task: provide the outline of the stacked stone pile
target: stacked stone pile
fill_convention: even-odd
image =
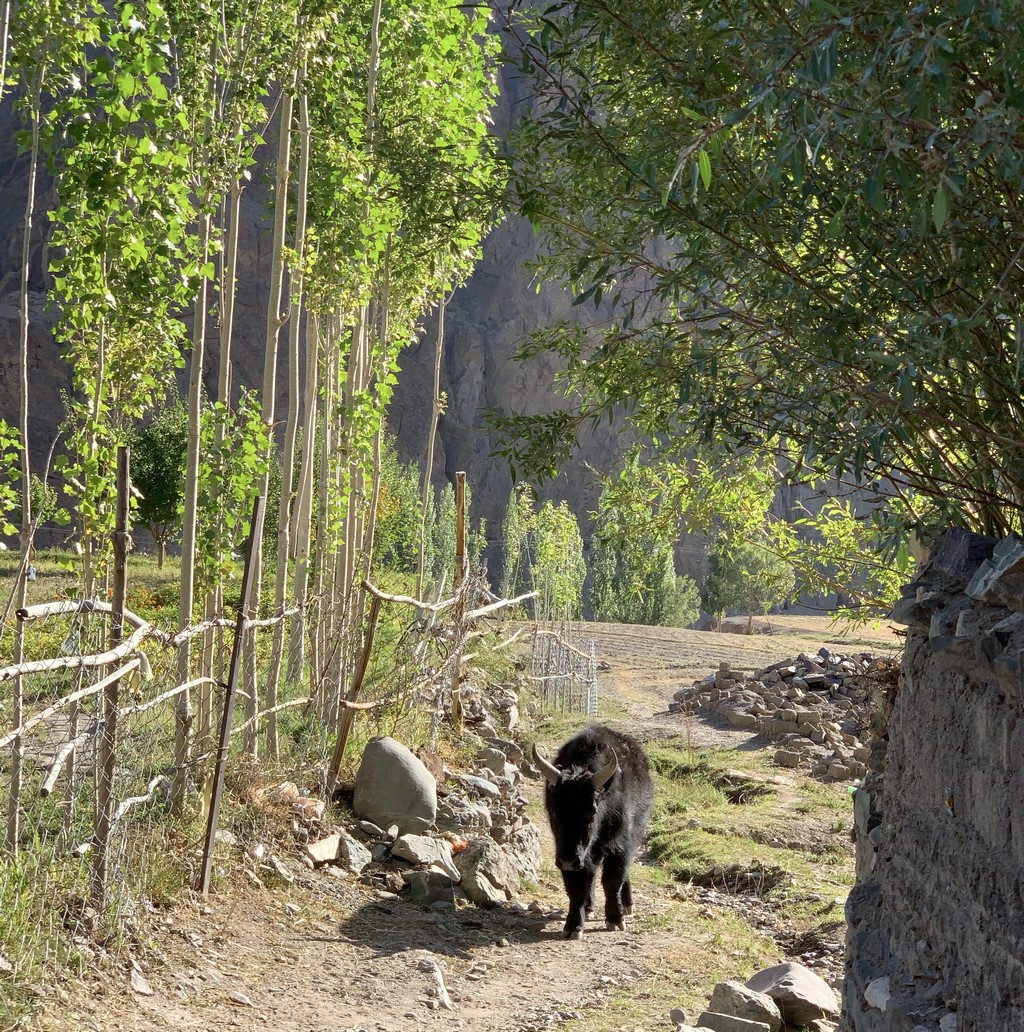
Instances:
[[[301,797],[291,782],[277,789],[278,800],[292,806],[292,829],[304,863],[340,877],[350,873],[386,892],[407,892],[414,901],[439,908],[455,906],[456,892],[479,906],[494,906],[515,899],[522,878],[540,879],[540,833],[525,814],[526,800],[519,790],[523,777],[520,766],[530,769],[519,745],[494,736],[483,744],[470,771],[431,773],[422,760],[392,738],[373,739],[366,748],[355,785],[353,806],[360,819],[346,826],[326,826],[322,802]],[[299,821],[299,805],[318,803],[316,815]]]
[[[781,661],[747,675],[722,663],[718,671],[675,693],[670,711],[715,713],[727,719],[733,727],[764,734],[780,743],[774,758],[779,765],[789,767],[809,767],[812,775],[841,780],[861,778],[875,762],[873,749],[884,749],[884,744],[870,745],[870,683],[886,675],[893,661],[864,653],[842,655],[823,646],[814,657],[802,653],[795,659]]]

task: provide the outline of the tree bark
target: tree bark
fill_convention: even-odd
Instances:
[[[288,185],[290,176],[291,127],[294,99],[290,83],[281,96],[280,128],[275,187],[275,213],[270,288],[267,311],[264,374],[261,400],[262,416],[268,438],[267,453],[268,467],[273,451],[273,434],[276,398],[276,373],[279,333],[287,318],[281,309],[285,269],[284,253],[288,204]],[[253,755],[258,755],[258,733],[259,689],[255,650],[255,631],[249,628],[245,633],[242,662],[243,683],[246,694],[246,730],[243,736],[243,748]],[[254,560],[253,611],[258,614],[261,594],[262,538],[262,521],[255,531],[256,556]],[[269,492],[269,467],[259,486],[261,495],[266,498]]]

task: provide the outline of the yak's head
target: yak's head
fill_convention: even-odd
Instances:
[[[617,758],[613,750],[611,760],[597,771],[575,768],[563,770],[542,757],[534,745],[533,758],[547,781],[546,802],[555,842],[555,866],[564,871],[578,871],[582,869],[594,840],[599,807],[606,788],[618,768]]]

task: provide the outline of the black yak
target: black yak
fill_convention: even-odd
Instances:
[[[564,743],[551,763],[542,757],[534,746],[533,757],[546,779],[545,804],[555,843],[555,862],[561,872],[569,900],[568,917],[564,927],[565,938],[581,938],[586,915],[594,909],[594,882],[598,866],[602,866],[602,886],[604,891],[606,927],[613,930],[625,930],[624,916],[632,913],[632,892],[628,868],[644,837],[654,800],[648,761],[640,744],[632,737],[603,726],[591,726]]]

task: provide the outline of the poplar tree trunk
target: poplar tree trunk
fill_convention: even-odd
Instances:
[[[301,337],[304,247],[306,232],[307,199],[310,157],[310,130],[308,98],[304,92],[299,99],[300,151],[297,183],[294,239],[295,267],[291,275],[288,351],[288,405],[283,454],[283,470],[279,508],[274,613],[281,621],[275,626],[266,686],[267,721],[266,734],[267,755],[272,759],[278,758],[278,729],[276,711],[280,671],[284,649],[286,624],[283,616],[285,608],[290,548],[290,527],[298,424],[300,351]]]
[[[438,315],[438,326],[435,350],[434,375],[431,417],[427,437],[427,449],[421,491],[421,505],[419,535],[419,556],[418,560],[416,598],[423,599],[427,586],[425,582],[426,546],[430,511],[432,499],[432,475],[437,429],[442,408],[440,385],[443,350],[443,339],[445,323],[446,296],[442,295]]]
[[[283,284],[285,271],[284,253],[290,171],[290,153],[293,94],[290,84],[281,97],[279,144],[275,188],[275,211],[270,288],[267,313],[264,375],[261,402],[263,419],[268,437],[267,456],[268,464],[273,452],[273,433],[276,397],[276,371],[279,333],[288,316],[282,311]],[[258,732],[259,692],[255,648],[255,632],[251,628],[244,631],[242,651],[244,687],[246,694],[246,729],[243,739],[243,748],[253,755],[258,755]],[[258,614],[261,594],[262,538],[262,523],[254,529],[255,541],[253,611]],[[265,499],[269,492],[269,468],[260,485],[260,493]]]
[[[179,587],[179,632],[191,625],[194,599],[194,575],[198,503],[199,458],[202,403],[202,373],[205,351],[208,282],[205,277],[201,281],[195,307],[188,401],[188,441],[186,459],[182,527],[182,548]],[[190,757],[193,715],[190,695],[188,691],[178,694],[176,704],[175,775],[172,790],[172,809],[179,813],[184,801],[185,769]],[[179,684],[190,680],[191,660],[191,641],[186,640],[179,646],[176,669]],[[207,259],[211,233],[211,217],[205,213],[200,223],[200,243],[203,262]]]
[[[32,93],[32,120],[29,170],[23,228],[19,301],[19,396],[21,488],[21,504],[20,561],[14,600],[15,610],[23,609],[27,601],[27,573],[32,554],[31,474],[28,426],[29,402],[29,340],[30,332],[29,289],[32,233],[40,146],[40,100],[44,66],[41,60]],[[14,741],[11,753],[9,775],[9,799],[5,843],[9,853],[17,854],[20,836],[20,802],[24,753],[23,743],[20,736]],[[23,719],[23,682],[20,674],[15,677],[11,695],[11,721],[13,727],[19,727]],[[17,619],[12,660],[17,665],[24,660],[24,621]],[[3,19],[3,67],[0,72],[5,72],[10,8],[9,2],[4,4]],[[4,80],[0,73],[0,91]]]
[[[315,312],[308,312],[306,322],[303,446],[302,463],[292,521],[292,540],[294,544],[295,562],[293,580],[293,595],[296,612],[291,621],[287,673],[288,680],[294,683],[301,681],[304,672],[307,617],[306,608],[309,596],[309,560],[312,508],[316,452],[318,373],[320,357],[319,334],[319,318]]]

